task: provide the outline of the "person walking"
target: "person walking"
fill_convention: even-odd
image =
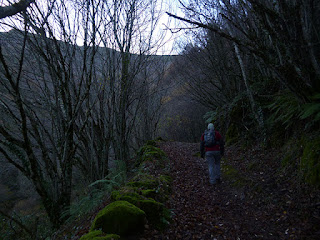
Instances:
[[[220,166],[221,158],[224,154],[224,143],[223,139],[221,135],[218,131],[215,130],[214,125],[213,123],[209,123],[207,128],[201,137],[200,147],[201,157],[206,159],[208,164],[209,174],[209,180],[210,184],[215,185],[213,184],[221,183],[221,171]]]

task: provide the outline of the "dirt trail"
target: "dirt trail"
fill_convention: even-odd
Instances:
[[[196,156],[199,145],[195,144],[174,142],[162,143],[161,148],[166,152],[170,159],[171,163],[171,171],[173,179],[173,184],[172,195],[167,207],[171,209],[174,213],[172,222],[166,231],[161,233],[152,229],[147,230],[141,239],[200,239],[204,240],[223,239],[304,239],[301,234],[301,230],[297,229],[295,225],[304,220],[297,220],[297,214],[291,212],[290,208],[277,203],[279,196],[271,193],[271,201],[263,201],[254,198],[253,194],[247,191],[246,186],[235,186],[222,175],[222,183],[214,186],[210,185],[208,181],[208,173],[206,161]],[[266,180],[263,177],[264,172],[258,172],[256,180],[264,183],[260,186],[266,186],[266,192],[269,188],[271,183],[263,185]],[[236,151],[229,149],[226,154],[226,158],[240,158]],[[305,239],[316,239],[317,233],[314,238],[309,236]],[[238,164],[235,160],[234,164]]]

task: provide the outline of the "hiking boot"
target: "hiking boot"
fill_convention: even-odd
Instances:
[[[217,184],[221,184],[221,179],[219,178],[217,178],[216,181]]]

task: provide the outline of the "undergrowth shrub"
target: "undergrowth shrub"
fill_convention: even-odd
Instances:
[[[300,115],[300,118],[304,120],[305,119],[309,121],[306,124],[306,129],[315,129],[315,128],[319,129],[320,121],[320,93],[311,97],[312,102],[310,103],[304,104],[302,107],[302,111]]]
[[[302,109],[301,105],[298,100],[295,96],[293,96],[295,95],[288,90],[282,93],[274,98],[273,102],[269,105],[268,106],[269,109],[272,113],[269,119],[269,121],[270,121],[276,124],[280,124],[282,125],[287,129],[292,126],[292,124],[296,123],[299,118],[300,120],[300,114],[301,116]]]
[[[65,209],[64,213],[63,213],[62,217],[68,217],[66,222],[70,223],[81,218],[92,211],[97,207],[104,201],[107,196],[109,196],[115,187],[118,187],[123,184],[126,180],[126,171],[125,164],[119,161],[117,164],[104,179],[98,180],[90,184],[87,188],[82,197],[72,203],[69,208]]]
[[[280,124],[286,128],[284,129],[296,128],[299,123],[303,125],[308,130],[312,131],[316,128],[311,128],[315,126],[319,129],[320,117],[320,94],[317,94],[311,97],[310,98],[311,102],[302,104],[296,97],[296,96],[288,90],[282,93],[274,98],[274,100],[271,104],[267,106],[272,113],[268,120],[276,124]]]
[[[168,199],[171,188],[172,177],[168,176],[169,168],[168,159],[166,155],[161,149],[156,147],[156,141],[148,141],[147,144],[140,148],[137,153],[136,160],[135,169],[131,169],[130,181],[124,180],[120,181],[112,181],[110,178],[97,181],[89,186],[99,186],[96,190],[104,189],[104,195],[107,191],[111,198],[111,202],[104,209],[99,212],[94,221],[88,234],[83,236],[91,237],[90,232],[95,230],[101,230],[105,233],[115,233],[122,236],[121,238],[129,233],[134,234],[138,234],[144,227],[145,222],[140,219],[146,217],[148,223],[157,229],[162,230],[168,225],[171,220],[171,211],[165,207],[165,203]],[[100,190],[94,197],[96,200],[100,198],[99,196]],[[93,198],[87,197],[82,205]],[[106,190],[104,186],[110,187],[110,185],[116,186]],[[111,194],[108,190],[114,188]],[[95,232],[95,234],[101,235],[101,232]],[[146,163],[150,166],[146,169]],[[80,209],[79,205],[74,206]],[[118,174],[113,177],[117,178]],[[123,173],[120,170],[119,174]],[[136,222],[139,225],[135,226]]]
[[[303,119],[305,119],[311,116],[315,117],[314,118],[314,121],[319,121],[320,119],[320,93],[315,95],[311,98],[313,101],[313,102],[305,104],[303,107],[303,109],[301,117]]]

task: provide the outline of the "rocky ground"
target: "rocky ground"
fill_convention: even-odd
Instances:
[[[161,143],[161,148],[167,153],[171,161],[171,171],[173,179],[172,195],[167,207],[171,209],[173,214],[172,224],[162,233],[149,228],[140,239],[236,239],[320,239],[320,192],[297,182],[295,176],[290,176],[287,169],[280,168],[280,161],[277,157],[278,153],[256,147],[246,152],[235,146],[226,149],[226,154],[222,162],[223,171],[221,184],[213,186],[208,183],[208,174],[206,161],[196,156],[200,145],[196,144],[173,142]]]

